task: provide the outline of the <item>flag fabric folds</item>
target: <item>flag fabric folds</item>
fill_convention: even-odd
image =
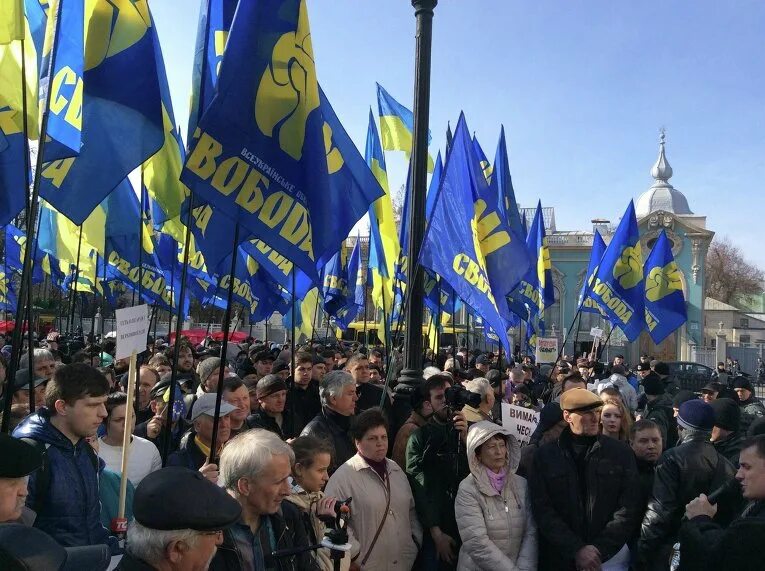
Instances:
[[[24,37],[24,5],[22,0],[2,0],[2,10],[0,13],[0,45],[7,44],[16,40],[22,40]]]
[[[682,283],[682,272],[675,262],[670,241],[663,230],[655,243],[644,266],[645,294],[645,322],[646,328],[654,343],[659,344],[683,324],[687,321],[687,315]]]
[[[385,161],[373,115],[370,109],[365,155],[366,162],[385,193],[386,194],[374,202],[369,210],[370,233],[369,238],[369,267],[372,278],[372,298],[376,307],[382,309],[391,307],[396,264],[401,254],[401,247],[398,237],[388,182]]]
[[[339,310],[343,308],[347,305],[349,293],[348,258],[345,243],[343,240],[338,251],[329,261],[322,271],[323,279],[322,288],[323,308],[330,316],[336,316]]]
[[[412,111],[399,103],[381,86],[377,84],[378,107],[379,111],[382,145],[384,150],[396,150],[403,151],[409,159],[413,143],[414,117]],[[428,172],[433,172],[434,166],[433,158],[428,155]],[[428,137],[428,144],[430,144],[431,137],[429,132]]]
[[[362,307],[358,302],[356,295],[357,283],[360,277],[361,263],[361,249],[360,240],[357,239],[348,261],[347,268],[347,288],[346,305],[337,311],[334,322],[337,327],[342,330],[346,330],[350,324],[355,319]]]
[[[603,311],[612,325],[618,326],[630,342],[635,340],[643,329],[645,322],[644,299],[646,295],[643,276],[643,259],[633,201],[630,202],[614,235],[606,250],[595,274],[589,281],[590,295]]]
[[[9,311],[15,311],[17,306],[17,295],[13,284],[8,274],[2,269],[0,269],[0,310]]]
[[[602,313],[598,305],[590,296],[588,292],[588,286],[590,279],[594,277],[604,253],[606,249],[606,245],[597,228],[594,233],[591,254],[587,270],[579,297],[578,304],[581,311],[592,313]]]
[[[523,279],[511,295],[508,301],[509,307],[523,319],[528,320],[536,318],[537,327],[542,334],[545,330],[544,310],[554,304],[554,288],[552,280],[552,269],[549,252],[546,242],[546,237],[541,202],[539,202],[536,211],[534,219],[526,240],[527,250],[532,259],[532,263]],[[520,307],[524,307],[528,313],[527,316],[517,312]]]
[[[156,31],[146,2],[115,2],[107,0],[93,0],[85,3],[85,57],[82,78],[67,70],[68,80],[82,85],[81,97],[56,97],[57,78],[53,77],[51,113],[73,117],[80,116],[82,128],[80,152],[77,156],[45,163],[41,172],[40,195],[75,224],[81,224],[96,206],[132,171],[161,148],[164,140],[163,120],[157,58],[162,56],[156,50]],[[65,1],[61,7],[66,11],[75,3]]]
[[[289,4],[274,0],[258,2],[240,2],[233,21],[220,71],[217,94],[202,117],[193,138],[181,179],[205,201],[209,202],[292,261],[318,283],[318,270],[335,252],[338,235],[346,235],[383,191],[366,165],[336,116],[317,81],[305,0]]]
[[[475,310],[498,334],[504,347],[509,350],[505,324],[495,299],[503,300],[511,289],[493,290],[494,284],[508,285],[512,288],[516,284],[486,273],[504,264],[499,259],[513,259],[511,248],[515,246],[506,226],[497,214],[497,204],[487,203],[488,185],[479,165],[468,131],[464,116],[461,114],[454,137],[452,149],[448,155],[439,193],[421,251],[421,263],[439,275],[452,286],[456,294]]]

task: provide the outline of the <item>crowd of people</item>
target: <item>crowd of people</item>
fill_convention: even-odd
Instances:
[[[194,570],[404,570],[633,571],[765,569],[765,555],[759,542],[765,539],[765,410],[750,379],[724,367],[698,394],[678,387],[665,363],[644,356],[632,367],[619,355],[610,363],[564,356],[552,365],[537,366],[532,357],[454,348],[426,355],[421,384],[396,387],[401,353],[360,346],[307,344],[296,349],[249,339],[225,354],[211,340],[197,347],[183,339],[173,346],[151,339],[137,369],[135,399],[128,401],[128,361],[115,359],[114,339],[64,351],[54,331],[24,356],[8,394],[12,435],[0,434],[0,569],[49,569]],[[509,421],[503,424],[503,402],[538,411],[540,420],[529,441],[521,444]],[[134,419],[125,481],[126,538],[119,525],[125,419]],[[0,380],[4,381],[8,362],[0,355]]]

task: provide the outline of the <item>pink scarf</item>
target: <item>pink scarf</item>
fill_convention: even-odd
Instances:
[[[503,488],[506,480],[508,471],[508,467],[506,466],[497,473],[486,467],[486,472],[490,482],[492,486],[497,492],[501,494]]]

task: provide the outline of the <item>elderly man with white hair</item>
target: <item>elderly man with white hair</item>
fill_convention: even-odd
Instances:
[[[339,466],[355,455],[356,451],[353,443],[348,435],[351,419],[354,413],[357,400],[356,383],[351,374],[345,371],[332,371],[323,378],[319,389],[322,409],[303,429],[301,436],[312,436],[329,442],[333,447],[332,463],[329,470],[330,475]]]
[[[220,484],[242,507],[241,517],[237,523],[223,532],[223,542],[209,568],[213,571],[239,571],[262,570],[293,571],[320,571],[315,560],[309,550],[282,556],[273,553],[288,550],[295,551],[310,544],[298,508],[285,499],[291,494],[290,477],[295,458],[292,449],[274,433],[264,429],[252,429],[237,436],[226,445],[220,459]]]
[[[469,391],[481,395],[481,401],[478,407],[474,407],[467,405],[463,407],[462,411],[470,427],[473,424],[484,420],[495,421],[492,412],[496,397],[493,389],[488,380],[482,377],[478,377],[464,383],[464,388]]]

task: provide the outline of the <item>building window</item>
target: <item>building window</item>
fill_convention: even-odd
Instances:
[[[747,318],[740,318],[740,327],[744,328],[748,328],[749,326],[749,319]]]
[[[740,338],[740,343],[743,344],[748,344],[751,342],[751,338],[750,335],[741,335]]]

